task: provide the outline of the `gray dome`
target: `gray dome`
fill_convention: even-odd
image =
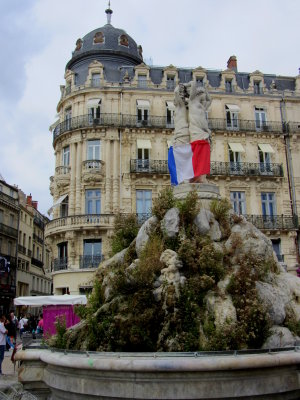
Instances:
[[[103,25],[104,26],[94,30],[89,33],[82,38],[77,40],[75,50],[72,54],[72,58],[67,65],[69,66],[78,60],[89,55],[106,55],[110,54],[116,56],[120,55],[123,59],[124,56],[132,60],[134,64],[143,62],[142,56],[136,43],[124,30],[115,28],[110,24]]]

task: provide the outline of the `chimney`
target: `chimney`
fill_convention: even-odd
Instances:
[[[30,206],[32,206],[32,197],[31,193],[28,197],[27,195],[27,199],[26,204]]]
[[[37,211],[38,207],[38,201],[32,201],[32,205],[34,209],[35,208]]]
[[[232,70],[236,72],[237,72],[237,60],[236,56],[232,55],[227,62],[227,68]]]

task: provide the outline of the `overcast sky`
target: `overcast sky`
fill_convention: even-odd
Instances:
[[[59,84],[64,84],[64,69],[78,38],[106,23],[107,0],[0,0],[0,45],[1,53],[0,76],[0,173],[9,184],[16,184],[27,194],[32,193],[33,199],[39,201],[39,210],[45,214],[53,202],[49,190],[49,177],[54,174],[54,154],[52,146],[52,136],[48,128],[56,119],[56,106],[60,96]],[[250,72],[257,70],[278,75],[296,76],[300,67],[299,50],[299,26],[300,4],[299,0],[163,0],[111,0],[113,26],[124,29],[137,43],[142,45],[144,58],[152,58],[154,65],[174,65],[184,67],[195,67],[200,66],[213,69],[225,69],[228,58],[233,54],[237,56],[239,71]]]

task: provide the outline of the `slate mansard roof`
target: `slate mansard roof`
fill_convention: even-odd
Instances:
[[[143,62],[143,59],[136,42],[123,30],[114,27],[108,23],[102,27],[95,29],[76,42],[76,49],[73,51],[71,60],[66,64],[66,69],[71,69],[76,75],[76,84],[81,85],[85,83],[88,73],[88,66],[92,61],[97,60],[103,64],[104,70],[104,76],[106,81],[114,83],[122,83],[126,71],[131,79],[134,75],[134,67]],[[267,74],[264,77],[264,83],[269,90],[273,81],[278,91],[288,90],[295,91],[295,78],[291,77],[283,77]],[[161,66],[150,66],[150,78],[154,84],[159,85],[162,81],[165,67]],[[221,70],[206,70],[207,79],[211,87],[218,88],[221,82]],[[248,89],[250,81],[250,73],[240,72],[236,72],[236,76],[237,86],[241,89]],[[178,77],[180,82],[185,83],[192,80],[192,68],[178,68]],[[125,36],[127,40],[126,45],[122,44],[121,38]],[[96,35],[101,39],[95,42]]]

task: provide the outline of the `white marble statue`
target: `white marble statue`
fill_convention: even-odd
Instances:
[[[175,108],[174,121],[175,128],[172,143],[173,147],[193,142],[199,140],[203,140],[208,141],[211,145],[211,132],[208,126],[208,122],[206,116],[206,112],[211,104],[211,100],[210,96],[204,87],[197,85],[196,81],[192,81],[185,84],[180,84],[175,88],[174,95],[175,96],[174,101]],[[190,182],[206,182],[206,175],[203,175],[196,178],[191,179]]]
[[[198,140],[206,140],[210,141],[210,132],[206,116],[206,112],[211,104],[211,99],[208,93],[204,87],[197,86],[196,81],[192,81],[186,84],[179,84],[175,89],[174,93],[175,97],[174,101],[175,109],[174,122],[175,128],[173,140],[173,146],[192,142]]]

